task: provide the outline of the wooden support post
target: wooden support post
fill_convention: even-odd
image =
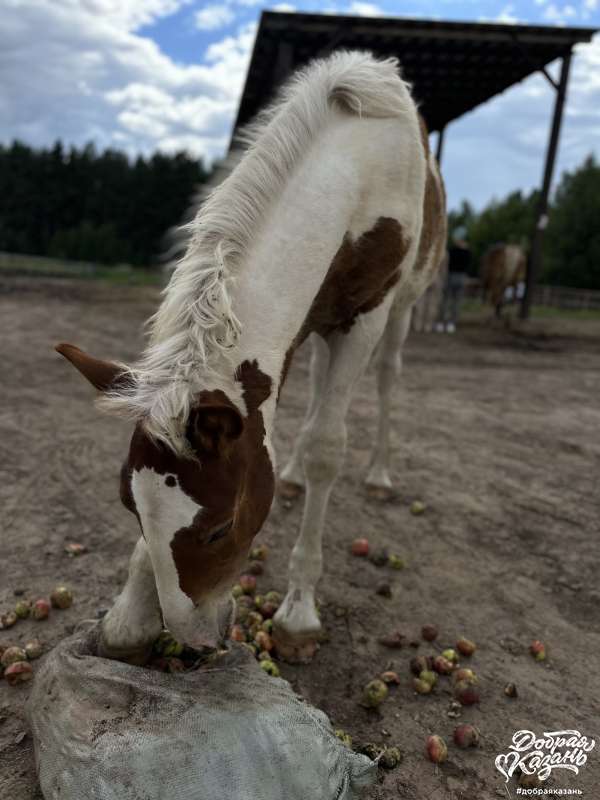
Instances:
[[[436,149],[436,157],[439,165],[441,165],[442,154],[443,150],[445,127],[440,128],[438,135]]]
[[[542,188],[536,212],[535,226],[532,237],[530,253],[527,266],[526,286],[520,310],[520,319],[528,319],[530,315],[536,281],[541,271],[543,237],[548,219],[548,201],[555,162],[571,61],[572,54],[570,50],[563,58],[560,77],[556,96],[552,123],[546,158]]]

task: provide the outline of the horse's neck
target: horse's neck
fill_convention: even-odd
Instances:
[[[271,378],[272,390],[269,400],[264,404],[265,426],[269,434],[273,422],[277,397],[284,370],[284,364],[346,231],[357,202],[359,177],[345,156],[343,167],[335,144],[336,132],[332,131],[310,152],[269,211],[236,278],[233,301],[236,315],[241,322],[242,330],[235,361],[257,360],[260,369]]]

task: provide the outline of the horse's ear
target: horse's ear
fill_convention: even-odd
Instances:
[[[123,367],[115,363],[94,358],[75,346],[66,343],[56,345],[55,350],[71,362],[82,375],[97,389],[102,392],[117,388],[119,381],[119,376],[125,375]]]
[[[240,437],[243,429],[243,420],[241,415],[234,405],[227,401],[207,400],[199,401],[192,409],[188,420],[187,431],[187,437],[194,451],[201,455],[211,455],[215,456],[223,453],[232,442]]]

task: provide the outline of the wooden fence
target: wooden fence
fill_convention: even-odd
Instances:
[[[545,285],[539,285],[535,288],[533,301],[534,305],[573,310],[600,310],[600,291]],[[473,299],[481,299],[482,292],[480,280],[471,278],[468,282],[466,289],[466,296]]]
[[[559,308],[563,309],[582,310],[600,310],[600,291],[594,290],[579,289],[555,286],[540,285],[536,287],[533,300],[534,304]]]

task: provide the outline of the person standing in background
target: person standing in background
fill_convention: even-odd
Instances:
[[[455,333],[460,307],[471,262],[471,251],[466,240],[466,228],[458,227],[453,231],[452,243],[448,251],[448,272],[438,320],[434,329],[439,332]]]

